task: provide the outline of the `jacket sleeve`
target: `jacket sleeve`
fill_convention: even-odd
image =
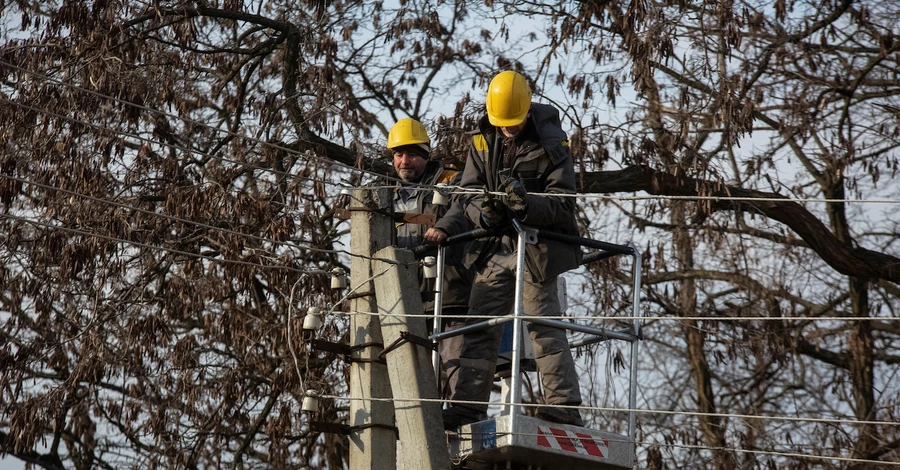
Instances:
[[[526,224],[537,225],[552,225],[561,224],[573,219],[576,208],[575,198],[571,196],[543,196],[527,194],[527,212],[523,220]],[[543,192],[552,194],[571,195],[576,194],[574,164],[571,154],[566,147],[561,147],[565,152],[566,156],[557,163],[549,172]]]
[[[475,191],[480,191],[485,187],[486,181],[483,167],[474,147],[470,144],[469,153],[464,170],[457,185],[468,192],[454,194],[451,200],[451,205],[446,214],[435,224],[435,228],[443,231],[452,236],[474,228],[481,228],[480,221],[480,195]]]

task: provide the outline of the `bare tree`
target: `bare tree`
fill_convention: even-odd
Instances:
[[[898,227],[893,204],[853,203],[853,199],[898,199],[896,180],[900,111],[898,65],[900,8],[890,2],[778,1],[763,8],[751,2],[433,2],[147,2],[0,2],[0,241],[0,319],[0,451],[44,468],[257,468],[341,468],[345,463],[345,439],[313,431],[298,405],[306,389],[345,396],[344,363],[308,348],[299,330],[307,306],[341,309],[324,272],[347,264],[346,229],[333,215],[343,189],[390,173],[378,146],[392,121],[409,115],[427,121],[437,133],[439,154],[457,164],[480,109],[485,80],[501,69],[516,69],[530,77],[537,95],[562,109],[579,163],[585,235],[612,241],[634,240],[645,252],[644,302],[655,319],[647,323],[642,364],[639,458],[649,468],[869,468],[899,459],[898,404]],[[619,313],[627,295],[617,265],[606,263],[585,272],[580,306],[587,312]],[[316,419],[340,423],[346,416],[345,402],[325,399]],[[335,342],[345,337],[347,316],[333,314],[322,335]],[[600,387],[607,363],[592,356],[589,380]],[[631,192],[658,198],[627,200]]]

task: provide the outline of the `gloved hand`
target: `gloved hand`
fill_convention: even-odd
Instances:
[[[512,178],[505,178],[501,184],[499,190],[506,193],[506,197],[503,198],[503,202],[508,208],[519,216],[524,215],[527,210],[527,192],[523,184],[518,179]]]
[[[484,197],[480,208],[482,221],[485,226],[494,226],[503,223],[506,217],[505,207],[492,195],[485,189]]]

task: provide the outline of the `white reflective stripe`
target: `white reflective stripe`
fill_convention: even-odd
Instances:
[[[555,436],[548,428],[543,426],[538,426],[539,433],[543,434],[546,438],[551,448],[558,450],[563,450],[559,444],[556,440]]]
[[[571,431],[566,431],[567,436],[568,436],[575,447],[577,452],[581,455],[589,455],[587,451],[584,447],[580,438]]]
[[[557,436],[550,427],[538,426],[538,431],[546,437],[549,445],[553,449],[572,452],[573,450],[570,448],[563,449],[557,438],[564,436]],[[556,431],[564,433],[574,448],[574,452],[575,452],[581,455],[591,455],[584,446],[582,442],[582,438],[570,431],[561,429],[556,429]]]

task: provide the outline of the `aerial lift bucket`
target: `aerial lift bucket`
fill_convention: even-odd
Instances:
[[[635,419],[637,359],[640,332],[640,253],[633,244],[617,245],[583,238],[540,231],[523,225],[514,219],[513,224],[518,234],[516,293],[513,314],[476,323],[448,332],[436,332],[430,339],[437,341],[473,330],[505,323],[510,333],[507,339],[510,344],[509,376],[504,379],[503,405],[500,415],[486,420],[462,426],[454,433],[448,431],[448,442],[451,460],[457,463],[458,467],[475,470],[509,468],[527,468],[531,470],[569,468],[614,469],[632,468],[635,457]],[[521,370],[533,363],[527,353],[523,324],[524,253],[526,244],[536,244],[539,236],[574,243],[601,250],[584,257],[585,263],[618,255],[628,255],[633,258],[632,277],[632,302],[633,322],[630,328],[622,330],[607,330],[557,320],[534,319],[530,321],[586,333],[590,336],[570,344],[572,348],[607,340],[619,340],[631,343],[630,355],[627,435],[550,422],[522,414],[524,407],[521,398]],[[438,251],[434,325],[441,325],[441,294],[445,246]],[[436,352],[433,358],[436,376],[440,381],[440,359]]]

